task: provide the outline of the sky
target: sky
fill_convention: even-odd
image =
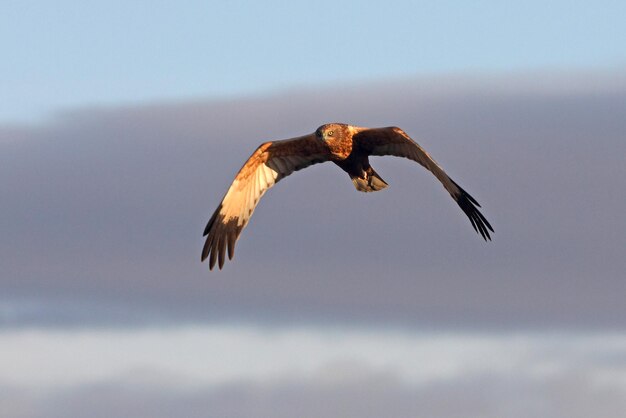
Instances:
[[[205,416],[450,417],[621,417],[626,400],[626,222],[622,213],[626,202],[626,75],[622,3],[585,3],[424,2],[267,4],[232,2],[217,7],[204,2],[60,2],[3,2],[0,17],[0,49],[11,65],[0,66],[3,100],[0,104],[0,393],[0,416],[22,417],[134,416],[139,417]],[[239,241],[235,259],[216,272],[200,261],[203,228],[240,166],[261,141],[299,136],[330,120],[365,126],[401,126],[442,165],[449,175],[476,198],[495,230],[492,242],[484,242],[433,176],[409,160],[375,157],[371,164],[391,186],[380,193],[358,194],[345,173],[330,164],[315,165],[282,181],[266,194]]]
[[[107,105],[144,103],[156,100],[176,100],[256,95],[307,85],[319,85],[425,75],[532,71],[548,69],[572,70],[623,68],[626,64],[622,45],[626,44],[626,30],[623,23],[626,7],[622,1],[550,1],[507,2],[497,1],[396,1],[374,2],[348,1],[234,1],[221,3],[201,1],[97,1],[85,2],[69,0],[50,2],[8,0],[0,4],[0,44],[4,65],[0,66],[0,80],[3,99],[0,105],[0,122],[38,121],[61,109],[92,105]]]

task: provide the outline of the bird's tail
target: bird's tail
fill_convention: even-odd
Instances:
[[[389,185],[369,166],[365,173],[365,177],[351,176],[352,181],[355,187],[358,191],[365,192],[372,192],[381,190],[387,187]]]

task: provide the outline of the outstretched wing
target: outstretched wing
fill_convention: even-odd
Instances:
[[[451,179],[430,155],[418,144],[399,128],[394,127],[369,129],[361,128],[353,138],[360,148],[368,154],[380,156],[389,155],[407,158],[417,162],[433,173],[469,218],[474,229],[486,240],[491,240],[489,231],[494,231],[490,224],[478,209],[480,205],[474,198]]]
[[[214,267],[217,260],[220,270],[223,266],[227,248],[229,260],[233,258],[235,244],[241,232],[248,222],[259,200],[267,190],[283,178],[296,171],[317,163],[328,161],[330,154],[328,148],[312,134],[302,137],[279,141],[267,142],[261,145],[252,155],[241,168],[219,206],[210,219],[204,231],[204,236],[207,236],[201,258],[203,262],[208,256],[210,270]]]

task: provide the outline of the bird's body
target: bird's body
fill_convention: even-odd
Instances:
[[[417,162],[433,173],[469,218],[474,228],[485,240],[490,239],[489,230],[493,232],[491,225],[477,209],[480,205],[448,176],[429,154],[400,129],[395,127],[381,128],[366,128],[336,123],[322,125],[313,134],[291,139],[263,143],[252,155],[238,173],[222,201],[207,224],[204,233],[207,237],[202,254],[202,261],[209,257],[210,270],[218,263],[219,269],[223,267],[227,249],[230,260],[234,255],[234,246],[241,232],[249,220],[259,200],[268,189],[283,178],[296,171],[317,163],[332,161],[349,175],[357,191],[372,192],[384,189],[388,185],[369,164],[369,155],[390,155],[408,158]]]

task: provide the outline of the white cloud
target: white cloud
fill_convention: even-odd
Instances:
[[[3,349],[0,365],[1,386],[0,405],[6,411],[25,411],[23,417],[81,416],[87,408],[94,408],[95,416],[133,416],[138,417],[193,416],[378,416],[386,407],[392,416],[409,416],[420,411],[430,416],[523,417],[528,413],[538,417],[578,417],[595,410],[603,412],[602,417],[617,417],[626,397],[626,334],[531,334],[411,333],[400,331],[317,328],[272,329],[232,326],[209,326],[205,327],[94,331],[15,330],[0,332],[0,345]]]
[[[5,383],[43,388],[87,384],[131,374],[139,370],[152,370],[161,373],[173,373],[203,384],[217,384],[239,380],[273,379],[289,376],[309,376],[323,369],[329,378],[342,375],[342,368],[337,369],[328,365],[365,365],[373,370],[390,371],[407,381],[416,383],[455,378],[468,374],[517,373],[540,378],[577,368],[593,368],[596,380],[620,382],[626,386],[626,376],[619,373],[626,365],[626,360],[618,355],[626,351],[626,334],[531,334],[407,333],[401,331],[361,330],[338,328],[264,328],[220,325],[216,326],[152,329],[106,330],[7,330],[0,333],[0,344],[3,348],[3,355],[0,359],[0,371]]]

